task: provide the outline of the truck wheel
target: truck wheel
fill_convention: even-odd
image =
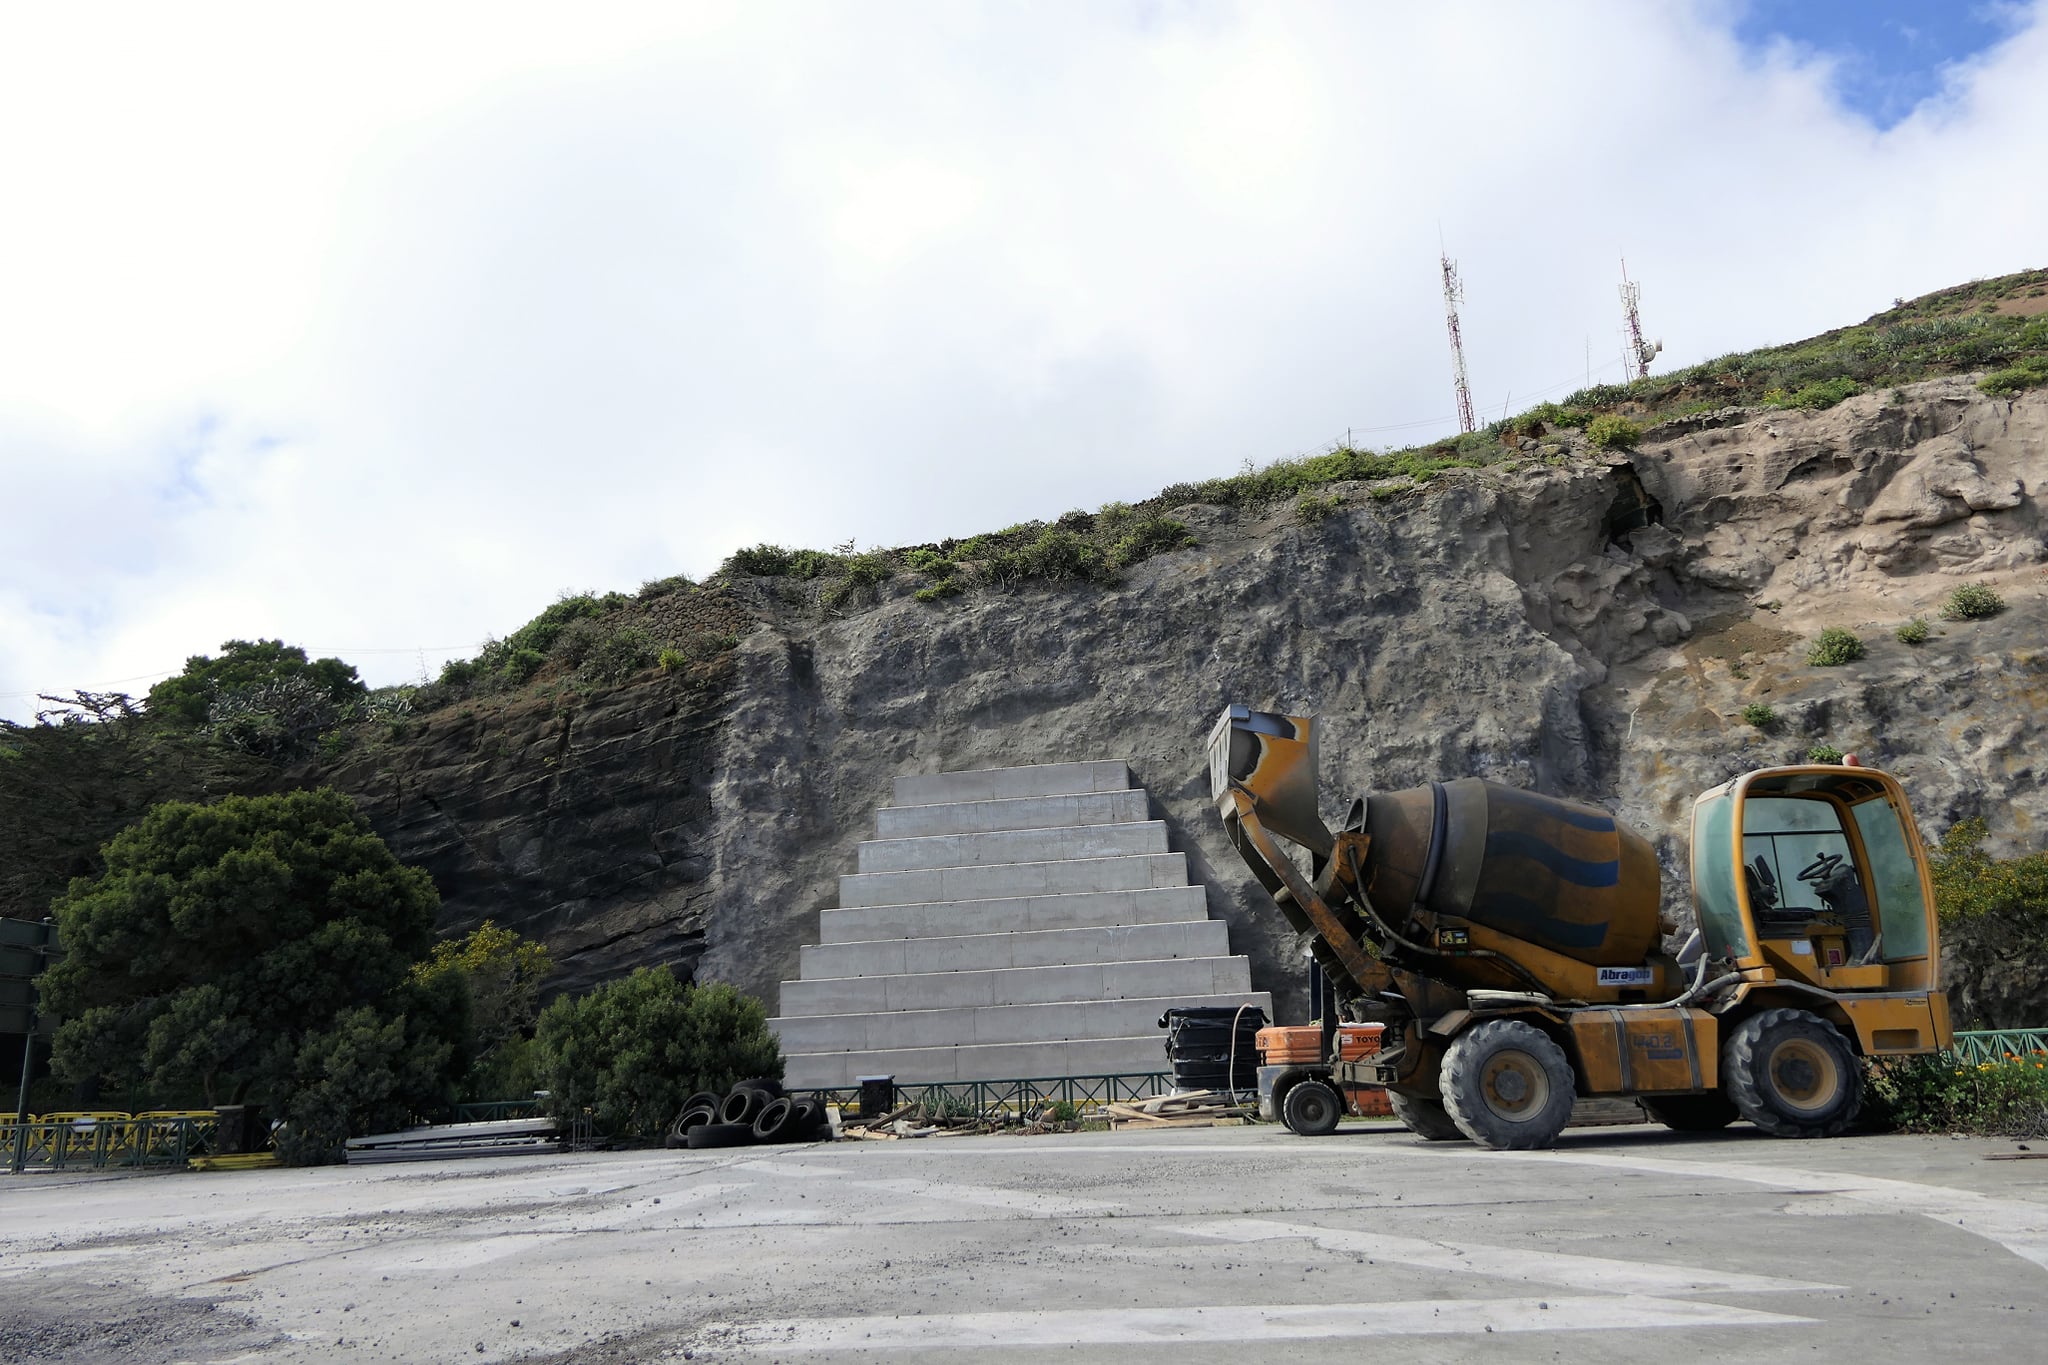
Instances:
[[[1333,1088],[1319,1080],[1303,1080],[1290,1087],[1282,1099],[1282,1117],[1286,1126],[1296,1134],[1310,1137],[1327,1135],[1336,1129],[1342,1113],[1342,1102]]]
[[[1463,1140],[1465,1136],[1451,1119],[1441,1104],[1430,1100],[1389,1091],[1388,1098],[1395,1117],[1414,1134],[1430,1141]]]
[[[1780,1137],[1834,1137],[1845,1131],[1856,1118],[1862,1101],[1862,1072],[1854,1053],[1839,1031],[1820,1017],[1803,1010],[1780,1008],[1762,1011],[1739,1024],[1728,1037],[1723,1050],[1724,1086],[1739,1112],[1762,1130]]]
[[[1574,1073],[1561,1048],[1539,1029],[1523,1021],[1497,1019],[1476,1024],[1457,1037],[1445,1052],[1440,1081],[1445,1111],[1468,1138],[1492,1150],[1525,1150],[1549,1147],[1570,1119],[1576,1088]]]
[[[1641,1103],[1652,1119],[1670,1129],[1681,1132],[1707,1132],[1721,1130],[1740,1117],[1740,1111],[1726,1096],[1718,1093],[1681,1095],[1642,1099]]]

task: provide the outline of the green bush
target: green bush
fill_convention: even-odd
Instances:
[[[515,685],[528,681],[546,662],[546,656],[537,649],[521,648],[504,655],[499,670],[508,682]]]
[[[1956,588],[1945,598],[1940,614],[1944,620],[1970,620],[1987,618],[1998,614],[2005,606],[2001,595],[1987,585],[1979,584],[1966,584]]]
[[[761,1003],[722,983],[682,984],[664,967],[636,969],[630,976],[601,985],[581,997],[558,997],[540,1015],[535,1040],[552,1114],[569,1116],[589,1108],[599,1129],[615,1137],[659,1138],[688,1096],[697,1091],[725,1092],[738,1080],[756,1076],[781,1078],[785,1064]]]
[[[1775,724],[1778,718],[1774,709],[1767,704],[1759,703],[1752,703],[1743,707],[1740,713],[1740,718],[1744,723],[1760,730],[1766,729]]]
[[[1134,565],[1157,554],[1175,549],[1195,546],[1197,542],[1184,523],[1169,518],[1155,517],[1139,522],[1113,544],[1109,551],[1106,568],[1111,572]]]
[[[1843,757],[1843,751],[1829,744],[1822,742],[1811,745],[1806,752],[1806,761],[1815,764],[1839,764]]]
[[[957,580],[950,578],[944,578],[917,590],[913,594],[915,600],[921,603],[932,604],[961,593],[963,589]]]
[[[674,672],[686,666],[689,662],[688,656],[680,649],[673,647],[664,647],[659,651],[656,661],[659,668],[665,672]]]
[[[1812,666],[1835,666],[1842,665],[1863,657],[1865,650],[1861,639],[1848,630],[1838,627],[1828,627],[1823,630],[1809,650],[1806,661]]]
[[[636,596],[639,601],[644,602],[675,594],[692,590],[694,585],[688,577],[679,574],[643,582]]]
[[[1925,642],[1930,636],[1929,628],[1924,618],[1916,617],[1900,625],[1895,632],[1895,637],[1899,642],[1909,645],[1917,645]]]
[[[1902,1131],[2035,1138],[2048,1135],[2048,1056],[2009,1053],[1997,1062],[1966,1064],[1947,1053],[1901,1058],[1868,1064],[1868,1113],[1877,1124]]]
[[[1862,392],[1862,386],[1846,376],[1839,376],[1806,385],[1778,402],[1778,406],[1790,409],[1814,411],[1824,410]]]
[[[951,575],[957,567],[956,563],[938,550],[926,546],[905,551],[905,563],[912,571],[926,574],[935,578],[943,578]]]
[[[1001,549],[990,552],[982,566],[982,571],[992,583],[1011,586],[1031,581],[1062,582],[1098,580],[1112,575],[1106,557],[1092,541],[1074,531],[1047,527],[1034,540],[1015,549]]]
[[[2011,396],[2031,388],[2048,384],[2048,356],[2030,356],[2011,366],[1988,373],[1979,383],[1980,391],[1993,396]]]
[[[878,551],[835,558],[833,569],[834,581],[824,592],[822,599],[827,607],[836,610],[858,599],[872,599],[878,586],[892,576],[893,570],[887,558]]]
[[[781,576],[789,572],[795,553],[783,547],[762,542],[733,552],[724,563],[721,570],[762,577]]]
[[[1585,428],[1587,438],[1592,445],[1601,449],[1630,449],[1635,447],[1641,439],[1642,429],[1634,423],[1617,414],[1609,413],[1593,418]]]
[[[1319,523],[1342,508],[1344,499],[1335,493],[1323,496],[1305,494],[1297,502],[1295,508],[1297,520],[1306,525]]]
[[[657,657],[654,642],[644,631],[636,627],[623,627],[603,635],[592,643],[579,668],[579,675],[590,681],[605,685],[617,685],[654,663]]]

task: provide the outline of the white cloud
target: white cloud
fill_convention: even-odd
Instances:
[[[167,669],[231,636],[275,635],[348,655],[379,682],[416,672],[414,656],[361,650],[470,644],[515,626],[564,587],[622,587],[677,570],[703,574],[740,543],[899,543],[1045,516],[1318,446],[1352,428],[1444,419],[1384,439],[1423,439],[1450,426],[1435,259],[1440,228],[1468,281],[1467,340],[1481,409],[1517,408],[1617,356],[1616,255],[1625,250],[1668,365],[1811,333],[1929,288],[2034,264],[2048,188],[2026,173],[2048,114],[2048,32],[2037,5],[2003,46],[1952,71],[1944,97],[1882,135],[1832,102],[1825,69],[1789,47],[1750,57],[1728,36],[1728,10],[1610,3],[1550,6],[595,7],[404,7],[311,22],[286,7],[137,9],[115,21],[56,6],[14,21],[0,63],[0,298],[0,695],[94,685]]]

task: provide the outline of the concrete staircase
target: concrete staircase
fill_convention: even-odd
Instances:
[[[791,1088],[844,1087],[863,1075],[891,1074],[905,1084],[1151,1072],[1167,1068],[1160,1012],[1176,1006],[1254,1004],[1272,1014],[1269,994],[1252,991],[1247,958],[1229,955],[1226,925],[1208,919],[1203,888],[1189,884],[1184,854],[1168,852],[1164,822],[1149,819],[1148,794],[1132,786],[1126,762],[1110,760],[896,778],[893,804],[877,811],[877,838],[859,844],[857,872],[840,878],[839,908],[821,911],[821,943],[801,950],[800,979],[781,986],[781,1015],[770,1023],[781,1038]]]

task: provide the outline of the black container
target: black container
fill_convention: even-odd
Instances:
[[[1263,1010],[1255,1006],[1170,1008],[1160,1019],[1160,1026],[1167,1031],[1166,1052],[1177,1090],[1255,1090],[1259,1061],[1255,1035],[1269,1022]]]
[[[860,1114],[863,1121],[892,1113],[896,1107],[894,1075],[858,1077],[857,1082],[860,1089]]]

